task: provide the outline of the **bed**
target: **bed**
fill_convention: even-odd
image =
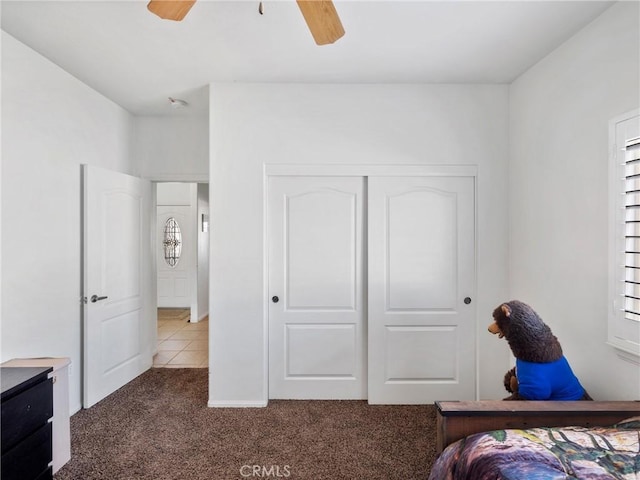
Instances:
[[[441,440],[443,450],[438,457],[430,473],[429,480],[572,480],[576,479],[603,480],[640,480],[640,415],[623,419],[607,426],[594,426],[589,414],[585,412],[586,404],[596,405],[593,418],[600,418],[603,407],[598,412],[598,403],[584,402],[578,405],[580,415],[572,414],[569,406],[561,406],[568,411],[558,418],[558,422],[565,425],[550,427],[535,425],[536,419],[549,414],[545,402],[526,402],[524,414],[515,407],[507,405],[512,402],[500,402],[498,406],[501,410],[496,417],[487,414],[487,409],[480,408],[482,415],[456,408],[453,416],[439,410],[439,426],[443,432],[447,430],[447,420],[461,418],[469,434],[449,443]],[[474,433],[477,428],[472,420],[479,417],[503,424],[509,427]],[[619,405],[637,410],[638,402],[624,402],[630,405]],[[629,409],[623,408],[618,413],[623,416]],[[460,427],[454,425],[452,431],[458,429],[456,435],[460,435]],[[582,425],[570,425],[572,419]],[[513,426],[518,423],[522,424],[521,429]],[[539,415],[534,415],[533,409],[537,409]]]

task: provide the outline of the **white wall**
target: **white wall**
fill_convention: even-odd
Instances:
[[[515,81],[510,87],[510,125],[511,135],[509,193],[510,215],[510,296],[530,303],[551,327],[560,340],[566,355],[587,390],[597,399],[640,399],[640,366],[618,357],[615,350],[605,344],[607,338],[608,248],[608,121],[613,117],[640,106],[639,2],[621,2],[614,6]]]
[[[201,320],[209,314],[209,251],[210,235],[209,231],[203,233],[203,215],[205,215],[208,221],[210,213],[209,208],[209,184],[197,184],[197,203],[198,201],[197,214],[198,246],[197,273],[198,295],[198,320]]]
[[[507,211],[508,87],[479,85],[376,85],[214,84],[210,86],[211,162],[211,210],[210,385],[210,405],[260,405],[266,401],[264,314],[267,303],[264,290],[263,197],[263,165],[278,163],[301,164],[478,164],[478,294],[476,299],[480,352],[480,396],[486,399],[504,395],[502,377],[508,366],[508,347],[486,332],[492,310],[507,295]]]
[[[1,343],[2,335],[2,261],[2,256],[1,252],[3,252],[2,245],[2,172],[2,161],[0,162],[0,360],[2,360],[2,347]],[[0,67],[2,66],[3,36],[0,31]],[[0,146],[3,146],[2,137],[3,139],[2,124],[2,113],[0,110]],[[0,107],[2,103],[2,76],[0,75]],[[2,153],[0,148],[0,160],[2,159]],[[1,6],[0,8],[0,20],[1,18]],[[2,71],[2,67],[0,69],[0,74]]]
[[[131,115],[9,35],[2,32],[2,316],[1,361],[17,357],[65,356],[71,358],[70,404],[72,412],[80,409],[81,313],[81,257],[80,252],[81,220],[81,164],[86,163],[126,173],[135,173],[130,156],[132,124]]]
[[[192,197],[192,183],[183,182],[161,182],[156,184],[156,191],[157,205],[170,206],[191,206]]]
[[[209,125],[208,116],[199,115],[163,116],[142,116],[134,118],[133,145],[133,156],[136,160],[140,176],[154,180],[179,181],[207,181],[209,169]]]

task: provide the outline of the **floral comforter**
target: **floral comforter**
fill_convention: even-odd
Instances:
[[[635,417],[610,427],[572,427],[499,430],[471,435],[448,446],[437,459],[428,480],[572,480],[577,479],[600,480],[640,480],[640,417]]]

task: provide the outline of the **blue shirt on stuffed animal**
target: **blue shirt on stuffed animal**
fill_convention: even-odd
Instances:
[[[577,378],[574,374],[566,358],[563,356],[556,361],[545,363],[537,363],[516,359],[516,374],[518,381],[518,392],[520,396],[528,400],[559,400],[566,401],[582,399],[585,391]]]

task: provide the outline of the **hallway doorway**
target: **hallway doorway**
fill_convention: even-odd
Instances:
[[[209,328],[208,305],[209,275],[209,187],[207,183],[189,182],[156,182],[156,229],[158,242],[156,246],[157,302],[157,338],[153,368],[208,368],[208,338]],[[168,229],[170,223],[177,224]]]

